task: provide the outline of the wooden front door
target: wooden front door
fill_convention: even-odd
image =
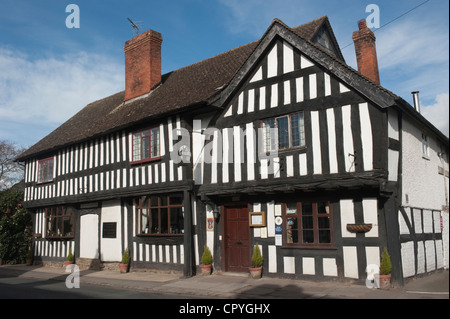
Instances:
[[[225,207],[225,219],[226,219],[224,232],[225,236],[224,240],[225,250],[225,270],[232,272],[248,272],[248,268],[250,265],[250,233],[248,211],[247,206],[243,206],[239,207]]]

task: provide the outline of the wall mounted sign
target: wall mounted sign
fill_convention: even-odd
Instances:
[[[279,216],[275,218],[275,224],[277,225],[281,225],[282,223],[282,217],[279,217]]]
[[[214,231],[214,219],[212,218],[207,218],[207,231]]]
[[[265,227],[266,225],[266,219],[265,212],[250,212],[249,215],[249,221],[250,227]]]
[[[107,222],[103,223],[103,233],[102,238],[116,238],[116,234],[117,224],[116,222]]]

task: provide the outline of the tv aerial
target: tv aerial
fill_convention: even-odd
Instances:
[[[140,26],[141,28],[143,24],[142,22],[138,22],[134,23],[131,19],[127,17],[127,20],[131,23],[133,30],[133,37],[136,37],[134,36],[139,35],[140,31]]]

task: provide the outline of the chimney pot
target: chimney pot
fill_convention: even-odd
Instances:
[[[124,46],[125,58],[125,101],[135,98],[148,93],[158,85],[161,83],[161,49],[162,37],[160,33],[152,30],[149,30],[127,41]]]
[[[366,19],[363,19],[359,21],[358,24],[359,30],[362,30],[367,28],[367,24]]]
[[[354,32],[352,37],[354,42],[357,61],[358,69],[359,72],[376,83],[376,84],[380,84],[380,80],[379,73],[377,56],[376,47],[376,39],[374,34],[367,26],[366,20],[360,20],[358,23],[359,30]]]

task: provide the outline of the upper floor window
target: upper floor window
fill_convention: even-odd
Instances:
[[[133,162],[140,162],[160,158],[160,136],[159,127],[155,127],[157,128],[148,129],[133,133]]]
[[[45,209],[46,224],[46,232],[47,238],[70,238],[74,237],[75,223],[75,215],[74,208],[70,207],[62,206],[56,206]]]
[[[304,117],[304,113],[302,112],[269,119],[262,121],[262,125],[264,137],[264,151],[267,152],[305,146],[305,136]]]
[[[426,135],[422,133],[422,156],[428,158],[429,156],[429,145],[427,135]]]
[[[49,158],[38,161],[38,183],[42,183],[49,182],[53,181],[53,174],[54,158],[52,157],[50,158]]]

